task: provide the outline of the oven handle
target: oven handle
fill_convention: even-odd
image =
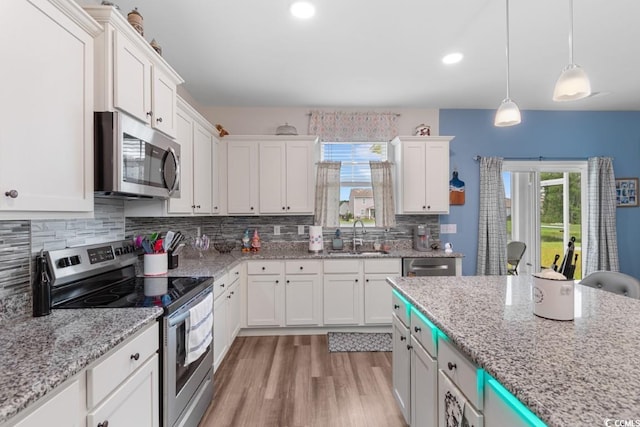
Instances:
[[[211,289],[207,289],[199,295],[195,297],[186,304],[176,313],[168,317],[168,327],[172,328],[179,324],[183,322],[188,318],[190,314],[189,309],[199,303],[206,298],[208,294],[212,293]]]

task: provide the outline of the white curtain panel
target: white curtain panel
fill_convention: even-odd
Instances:
[[[584,277],[593,272],[601,270],[614,271],[619,271],[619,267],[616,226],[616,196],[614,170],[611,158],[596,157],[588,159],[588,171],[587,196],[588,200],[587,223],[588,235],[586,253],[586,261]]]
[[[317,135],[322,142],[385,142],[389,141],[398,135],[398,115],[394,113],[329,112],[312,111],[311,114],[308,133],[311,135]]]
[[[507,275],[507,254],[506,250],[507,244],[505,194],[501,173],[503,158],[481,157],[480,162],[480,195],[478,241],[477,262],[477,275]]]
[[[375,210],[375,223],[376,227],[390,228],[396,226],[395,217],[395,206],[393,192],[392,164],[388,161],[380,162],[375,162],[371,161],[370,163],[373,194]]]
[[[315,212],[314,225],[330,227],[339,227],[339,210],[340,188],[340,162],[318,162],[315,197]]]

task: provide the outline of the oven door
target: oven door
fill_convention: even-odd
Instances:
[[[164,347],[163,378],[163,410],[164,426],[184,425],[185,419],[193,419],[197,425],[210,403],[213,394],[212,373],[213,357],[212,342],[208,347],[205,353],[197,360],[185,367],[184,364],[186,352],[185,334],[186,321],[189,315],[189,307],[197,304],[210,293],[212,289],[208,289],[192,300],[189,305],[184,307],[165,319],[166,338]]]

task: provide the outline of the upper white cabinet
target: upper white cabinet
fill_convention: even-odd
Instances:
[[[0,79],[4,82],[0,107],[0,219],[20,219],[88,216],[93,210],[93,145],[94,37],[100,34],[101,27],[72,0],[0,1],[0,56],[4,64],[0,69]]]
[[[232,214],[253,215],[258,214],[258,155],[259,149],[258,142],[251,139],[239,137],[228,136],[224,138],[227,140],[227,210],[228,214]]]
[[[446,136],[432,137],[403,136],[394,139],[394,158],[396,165],[396,173],[397,214],[449,214],[449,144],[453,137]]]
[[[267,214],[312,214],[314,206],[314,144],[317,140],[316,136],[306,137],[292,137],[284,141],[280,135],[277,140],[261,140],[259,147],[259,171],[260,213]]]
[[[172,137],[176,137],[177,125],[176,87],[184,81],[149,44],[140,34],[136,32],[122,15],[115,8],[108,6],[85,6],[85,10],[104,26],[104,32],[96,38],[95,53],[96,80],[95,107],[96,111],[110,111],[117,109],[124,111]]]

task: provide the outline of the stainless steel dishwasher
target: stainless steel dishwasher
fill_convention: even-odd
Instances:
[[[451,257],[426,257],[421,258],[402,258],[402,275],[406,277],[431,276],[455,276],[455,263],[456,259]]]

